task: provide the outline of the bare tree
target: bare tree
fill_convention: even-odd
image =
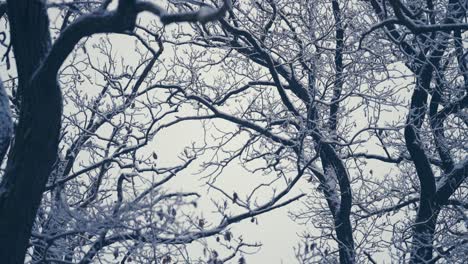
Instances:
[[[12,60],[17,69],[10,69],[0,90],[0,158],[8,151],[0,188],[0,259],[6,263],[75,263],[110,262],[203,263],[246,262],[244,255],[261,245],[248,242],[230,229],[230,225],[246,220],[262,225],[257,216],[296,202],[290,210],[291,219],[306,228],[294,249],[299,263],[378,263],[388,257],[399,263],[467,262],[468,191],[467,128],[468,59],[466,50],[467,0],[372,0],[366,1],[336,0],[181,1],[169,0],[160,6],[148,1],[104,1],[50,2],[21,0],[0,4],[0,15],[6,15],[10,33],[1,35],[6,68]],[[178,156],[163,164],[157,138],[169,130],[191,122],[202,126],[204,135],[182,149]],[[221,183],[228,176],[231,166],[242,166],[251,177],[241,191]],[[207,195],[183,188],[174,182],[189,172],[206,182]],[[215,209],[208,218],[198,206],[209,199]],[[196,241],[202,255],[188,245]],[[130,46],[132,50],[120,47],[117,42]]]
[[[46,4],[42,1],[8,1],[8,19],[10,27],[10,34],[18,78],[17,99],[19,103],[19,118],[5,173],[2,178],[0,204],[0,259],[6,263],[19,263],[23,262],[34,219],[54,163],[57,161],[62,109],[62,95],[57,78],[57,73],[67,57],[82,38],[98,33],[122,33],[131,32],[135,26],[137,14],[144,11],[148,11],[159,17],[164,24],[187,21],[206,21],[220,17],[229,7],[231,1],[226,1],[220,9],[204,9],[199,11],[180,14],[169,14],[153,3],[140,1],[119,1],[116,10],[110,11],[106,10],[111,1],[104,1],[97,10],[82,16],[69,25],[64,24],[64,29],[53,43],[49,32],[49,21]]]
[[[413,74],[415,80],[404,130],[404,141],[419,180],[418,209],[412,230],[411,263],[422,263],[433,262],[448,255],[450,251],[464,244],[463,239],[450,246],[438,245],[438,255],[433,259],[434,243],[444,239],[435,237],[440,213],[449,209],[444,208],[449,205],[449,200],[461,186],[468,175],[466,156],[466,117],[463,113],[466,106],[467,82],[466,52],[462,42],[463,32],[467,30],[466,17],[466,1],[429,1],[425,3],[390,1],[387,7],[377,1],[371,1],[372,7],[382,21],[371,29],[384,28],[387,38],[397,44],[402,52],[407,66]],[[441,231],[450,233],[451,228],[457,229],[456,225]]]
[[[457,1],[427,7],[429,11],[420,8],[418,4],[409,7],[393,0],[387,4],[371,0],[371,5],[358,5],[345,1],[304,2],[259,1],[249,5],[235,3],[229,17],[212,26],[194,26],[197,37],[179,38],[173,41],[193,52],[208,46],[213,53],[201,53],[191,61],[179,60],[179,65],[187,71],[179,88],[184,97],[199,104],[205,119],[224,119],[239,126],[238,131],[225,133],[218,148],[230,153],[228,158],[211,162],[207,166],[225,167],[238,157],[244,164],[261,158],[267,165],[256,168],[276,172],[284,177],[296,166],[298,170],[304,169],[315,176],[333,222],[322,224],[315,194],[311,193],[312,200],[307,205],[311,211],[298,214],[297,219],[311,218],[310,222],[315,222],[325,243],[317,243],[312,235],[305,239],[314,246],[315,253],[310,255],[310,247],[301,254],[304,262],[329,260],[339,251],[340,263],[352,263],[356,261],[354,234],[359,242],[358,261],[374,262],[371,252],[384,251],[385,246],[376,246],[379,241],[396,249],[395,258],[402,262],[411,251],[411,262],[434,261],[443,258],[464,261],[448,253],[466,244],[462,236],[442,237],[446,232],[462,234],[465,227],[450,220],[451,214],[465,220],[464,196],[449,200],[466,178],[466,123],[464,119],[465,96],[464,77],[466,70],[463,46],[460,42],[465,26],[466,7]],[[365,166],[369,160],[400,166],[395,177],[377,178],[372,167]],[[407,118],[386,122],[385,112],[395,109],[401,113],[407,106],[410,110]],[[400,68],[405,66],[413,73],[415,90],[408,105],[403,88],[412,85],[406,70]],[[226,143],[247,132],[243,147],[228,150]],[[378,35],[370,41],[362,41],[379,28],[384,28],[390,43]],[[396,213],[402,212],[388,221],[380,219],[383,214]],[[372,143],[384,155],[367,152]],[[326,246],[330,239],[336,240],[338,251]],[[438,243],[438,256],[432,257],[433,243]],[[436,219],[443,207],[447,211],[439,223]],[[419,204],[414,222],[404,220],[413,218],[415,204]],[[423,126],[426,112],[433,117]],[[440,227],[439,238],[434,236],[437,223]],[[186,4],[180,4],[179,9],[194,8]],[[412,176],[417,174],[419,182],[411,181]],[[429,94],[433,103],[426,107]],[[443,60],[443,54],[450,54],[449,58]],[[391,238],[379,237],[382,232]],[[427,155],[433,151],[439,156]],[[401,52],[391,42],[398,44]],[[296,183],[293,177],[288,181]],[[398,83],[393,87],[387,84]]]
[[[341,105],[351,100],[353,96],[360,97],[353,60],[360,55],[351,49],[359,39],[354,35],[346,38],[345,25],[350,19],[342,14],[343,6],[336,1],[327,2],[287,1],[259,1],[254,6],[235,4],[228,19],[220,19],[219,25],[193,27],[198,36],[188,39],[175,39],[177,43],[195,52],[198,47],[209,47],[214,51],[210,54],[201,54],[192,61],[180,61],[180,67],[189,71],[179,88],[184,97],[199,104],[205,119],[224,119],[239,126],[238,131],[226,133],[219,147],[223,149],[233,137],[244,133],[248,135],[241,147],[231,150],[228,158],[206,165],[224,167],[239,156],[244,164],[257,160],[263,160],[266,165],[258,168],[276,173],[293,187],[300,180],[290,176],[293,170],[303,171],[311,181],[320,183],[318,188],[328,207],[325,220],[330,227],[320,239],[327,245],[331,239],[336,240],[338,251],[330,250],[331,257],[338,253],[341,263],[354,263],[356,257],[351,219],[352,193],[351,180],[347,162],[341,152],[359,143],[353,142],[353,123],[339,120],[360,108],[361,102],[357,106],[342,110]],[[202,75],[206,67],[220,72],[213,81],[209,75]],[[316,219],[323,219],[324,214],[316,210]],[[213,59],[215,53],[220,52],[219,58]],[[332,21],[323,18],[332,16]],[[195,74],[193,69],[200,69]],[[346,139],[347,134],[351,140]]]

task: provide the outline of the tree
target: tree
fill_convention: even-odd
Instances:
[[[467,259],[467,124],[466,115],[468,84],[466,41],[467,23],[466,0],[428,1],[374,0],[357,2],[341,0],[295,1],[272,0],[246,1],[166,1],[163,7],[144,1],[90,1],[47,3],[23,0],[0,5],[0,14],[7,14],[10,34],[2,34],[6,68],[13,60],[16,68],[1,76],[7,93],[0,91],[2,126],[0,152],[9,147],[11,130],[15,130],[0,184],[0,258],[8,263],[74,263],[111,262],[201,263],[246,262],[245,256],[261,244],[248,242],[231,225],[248,219],[261,228],[260,215],[289,205],[291,219],[305,227],[294,249],[298,263],[378,263],[390,257],[394,262],[425,263],[465,263]],[[177,158],[164,157],[158,138],[171,129],[182,129],[192,123],[202,127],[204,134],[183,147]],[[229,175],[233,166],[242,166],[249,179],[240,190],[222,183],[224,179],[239,180],[239,175]],[[192,192],[181,188],[189,182],[177,183],[188,173],[207,182],[205,186]],[[212,201],[215,213],[203,214],[205,200]],[[202,254],[189,245],[196,241]]]
[[[9,99],[7,94],[2,84],[0,82],[0,118],[2,126],[0,133],[0,160],[3,160],[4,155],[5,156],[9,146],[13,130],[13,123],[10,110],[9,103]]]
[[[49,22],[46,4],[41,1],[26,1],[8,1],[8,20],[11,27],[10,34],[18,78],[17,98],[20,110],[18,123],[1,184],[0,211],[0,259],[6,263],[18,263],[23,262],[34,219],[48,178],[57,159],[62,108],[62,95],[57,79],[57,73],[67,57],[82,38],[98,33],[120,33],[131,32],[135,26],[137,14],[145,10],[159,16],[164,24],[187,21],[206,21],[217,18],[229,8],[229,0],[219,9],[206,9],[195,12],[180,14],[168,14],[160,7],[150,2],[134,1],[119,1],[117,9],[113,11],[106,10],[111,1],[104,1],[100,8],[93,12],[83,16],[64,28],[53,44],[49,32]]]
[[[205,119],[223,119],[240,126],[236,132],[227,131],[218,148],[230,153],[229,158],[208,165],[224,167],[240,156],[241,163],[263,159],[267,170],[276,171],[285,177],[296,165],[298,170],[305,169],[316,176],[334,223],[316,224],[326,242],[335,234],[341,263],[354,263],[357,254],[359,261],[374,261],[369,251],[377,253],[384,248],[374,246],[380,241],[396,248],[396,261],[402,261],[410,254],[410,262],[417,263],[446,258],[452,261],[465,259],[451,255],[454,249],[464,247],[466,240],[456,235],[450,239],[440,236],[447,233],[463,233],[463,222],[448,219],[455,214],[458,219],[465,219],[463,195],[450,198],[458,190],[464,190],[463,183],[467,176],[465,156],[466,125],[464,114],[466,90],[463,81],[466,70],[462,39],[466,12],[461,2],[437,3],[428,2],[427,10],[416,4],[407,6],[397,1],[382,2],[370,1],[370,5],[357,5],[344,1],[306,2],[258,1],[249,5],[235,3],[229,17],[210,27],[193,26],[198,36],[175,40],[190,50],[209,47],[212,53],[204,53],[192,61],[179,63],[187,72],[179,93],[200,106]],[[397,177],[377,178],[365,163],[372,160],[401,166]],[[335,251],[320,244],[313,249],[321,251],[321,256],[309,254],[310,248],[300,254],[303,262],[334,258]],[[310,194],[314,199],[308,205],[311,211],[298,214],[298,219],[310,218],[321,223],[316,194]],[[403,112],[407,106],[410,110],[407,118],[386,122],[385,112],[394,109]],[[248,134],[241,148],[227,150],[225,142],[242,133]],[[416,86],[409,103],[405,102],[401,86]],[[414,74],[415,84],[410,82],[405,69],[393,68],[392,63],[406,68]],[[370,41],[368,35],[383,27],[387,35],[375,37]],[[384,155],[367,152],[371,141]],[[390,212],[399,214],[389,221],[377,220]],[[395,233],[390,240],[378,236],[379,232],[389,234],[388,227]],[[205,73],[206,67],[217,74],[218,83]],[[358,255],[355,251],[353,233],[361,243]],[[412,246],[408,249],[408,229],[412,230]],[[433,243],[438,243],[438,255],[433,258]],[[423,126],[426,112],[431,116],[427,126]],[[404,179],[417,174],[419,182]],[[416,217],[413,222],[401,220],[403,211],[406,219]],[[441,230],[438,238],[434,236],[437,224]],[[446,216],[437,221],[441,208]],[[399,50],[389,44],[388,40],[399,45]],[[387,84],[398,81],[403,82],[392,87]],[[418,203],[417,210],[407,207]],[[429,94],[433,102],[426,106]],[[289,178],[292,183],[300,182],[295,178]],[[449,59],[443,59],[443,54],[450,54]],[[441,174],[437,178],[432,170]],[[428,155],[429,150],[438,156]],[[357,191],[362,194],[351,196]],[[181,4],[182,9],[189,7]]]
[[[462,128],[467,122],[462,113],[466,105],[467,80],[465,53],[462,41],[462,30],[466,30],[467,25],[462,22],[466,19],[466,5],[461,1],[450,1],[443,3],[427,2],[423,7],[411,2],[404,4],[399,1],[389,1],[394,17],[390,17],[377,1],[371,1],[373,8],[383,22],[374,28],[384,27],[388,38],[398,43],[404,53],[407,65],[414,75],[415,81],[404,131],[404,141],[419,179],[419,204],[412,233],[411,263],[425,263],[433,260],[434,242],[439,215],[468,175],[468,164],[466,160],[466,150],[450,142],[462,142],[467,139],[465,133],[458,134],[450,131]],[[447,254],[444,250],[439,250],[436,260]],[[423,144],[424,137],[431,143],[428,147]],[[436,155],[437,162],[432,162],[432,155]],[[451,54],[445,59],[445,54]],[[425,115],[429,117],[426,122]],[[449,118],[454,115],[455,119]]]
[[[249,12],[252,6],[239,4],[235,5],[228,19],[220,19],[220,24],[209,27],[194,26],[194,30],[198,35],[188,40],[183,38],[180,43],[188,45],[191,50],[194,46],[209,47],[223,54],[215,58],[215,52],[205,55],[206,59],[199,59],[179,65],[187,70],[201,69],[192,75],[188,74],[179,89],[186,98],[200,104],[205,119],[221,118],[240,126],[234,135],[239,135],[244,132],[249,135],[242,146],[231,152],[230,157],[215,165],[225,166],[237,157],[241,157],[243,164],[253,160],[264,159],[266,170],[276,172],[283,177],[291,177],[291,171],[303,171],[285,181],[292,183],[290,189],[305,175],[312,177],[310,181],[319,182],[319,189],[328,206],[327,225],[332,225],[331,232],[326,232],[326,244],[335,233],[340,263],[355,263],[353,228],[350,220],[352,201],[351,178],[345,159],[340,154],[354,142],[340,141],[350,132],[351,123],[338,127],[339,119],[356,111],[362,104],[350,109],[339,111],[340,105],[349,101],[353,95],[358,93],[353,86],[356,82],[353,62],[349,62],[348,70],[344,68],[345,58],[351,61],[360,54],[350,49],[359,39],[352,35],[345,40],[345,25],[348,19],[343,15],[342,6],[336,1],[327,2],[287,1],[262,1],[255,4],[255,12]],[[200,75],[205,67],[220,68],[221,73],[217,76],[219,82],[210,81],[210,76]],[[333,20],[320,20],[331,15]],[[229,140],[228,132],[224,141]],[[206,65],[199,61],[209,61]],[[249,98],[244,100],[238,97]]]
[[[164,62],[164,36],[150,30],[153,26],[138,24],[139,29],[130,35],[138,41],[133,52],[119,49],[112,35],[98,38],[90,38],[81,43],[59,74],[61,85],[68,108],[64,112],[63,126],[61,133],[60,156],[49,179],[33,230],[31,243],[33,247],[30,257],[32,263],[47,263],[53,261],[66,261],[76,263],[91,263],[97,259],[141,262],[160,261],[201,261],[187,253],[186,246],[196,240],[215,235],[223,235],[227,252],[217,253],[212,247],[202,244],[209,253],[207,261],[219,261],[233,258],[246,248],[258,247],[234,237],[228,226],[244,219],[251,218],[287,204],[295,200],[278,203],[274,201],[258,208],[249,208],[238,214],[228,213],[228,204],[221,205],[218,225],[213,219],[207,220],[190,209],[198,206],[200,193],[179,191],[177,187],[171,187],[175,178],[196,160],[201,153],[188,149],[181,153],[178,164],[173,160],[166,166],[153,142],[166,129],[185,120],[176,117],[185,112],[183,103],[171,102],[172,93],[167,93],[154,84],[155,80],[171,81],[170,72]],[[99,89],[93,93],[85,90],[91,84]],[[121,64],[122,58],[137,59]],[[90,57],[91,49],[97,54]]]

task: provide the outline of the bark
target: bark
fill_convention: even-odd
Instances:
[[[433,253],[433,243],[437,221],[439,213],[439,206],[433,201],[426,200],[421,202],[418,210],[417,215],[413,229],[413,248],[411,254],[410,263],[428,263],[432,259]]]
[[[433,78],[434,70],[439,68],[440,60],[446,49],[447,45],[445,37],[441,37],[438,46],[427,56],[429,61],[419,66],[415,60],[416,65],[413,71],[417,74],[415,89],[412,95],[410,107],[404,133],[406,146],[409,153],[414,164],[420,184],[420,204],[417,213],[413,230],[413,242],[410,263],[425,263],[432,259],[433,245],[434,234],[441,203],[437,201],[437,189],[434,172],[431,167],[429,159],[422,145],[419,132],[424,122],[426,113],[428,109],[427,103],[428,99],[428,93]],[[435,93],[433,99],[437,100]],[[436,111],[433,108],[431,112]]]
[[[11,29],[11,36],[18,74],[18,88],[21,104],[19,122],[15,135],[15,139],[9,156],[5,174],[0,185],[1,190],[0,203],[0,258],[3,263],[23,263],[32,227],[47,179],[56,160],[62,107],[61,93],[56,78],[44,78],[50,69],[42,68],[40,72],[36,70],[46,55],[50,47],[49,23],[45,6],[42,1],[23,0],[10,0],[8,4],[8,12]]]
[[[321,159],[324,163],[324,166],[328,166],[332,168],[336,175],[340,189],[340,203],[337,211],[333,214],[335,230],[337,236],[340,264],[350,264],[355,263],[355,252],[352,226],[350,220],[350,216],[352,204],[352,196],[348,173],[343,163],[330,144],[319,143],[320,145]]]
[[[339,4],[336,0],[332,1],[332,5],[335,22],[335,31],[336,45],[334,58],[335,70],[336,71],[334,84],[333,95],[331,102],[330,110],[329,127],[332,133],[336,133],[337,125],[337,116],[339,108],[339,100],[342,92],[343,82],[343,57],[344,35],[344,29]]]
[[[355,249],[353,235],[353,228],[350,219],[352,204],[352,195],[348,172],[346,169],[345,165],[337,153],[333,145],[323,142],[323,137],[315,124],[316,109],[313,105],[309,105],[310,108],[308,117],[309,121],[308,127],[312,132],[312,136],[316,143],[316,150],[319,154],[324,170],[331,169],[336,175],[336,179],[338,182],[340,197],[338,206],[334,200],[338,197],[330,197],[329,191],[334,191],[325,189],[324,192],[330,210],[334,221],[334,227],[337,239],[340,263],[343,264],[351,264],[355,263]],[[325,185],[329,179],[324,179],[320,181]],[[328,177],[333,177],[330,175],[324,175],[323,178]]]
[[[13,131],[13,122],[11,116],[9,104],[9,99],[7,94],[0,79],[0,164],[1,164],[7,152],[9,146]]]
[[[427,65],[422,65],[418,73],[415,90],[411,99],[411,103],[404,133],[406,146],[416,169],[420,184],[420,202],[413,229],[413,240],[410,263],[424,263],[428,261],[432,258],[433,247],[432,245],[438,213],[438,206],[435,206],[435,200],[436,186],[435,177],[424,149],[421,144],[421,140],[419,135],[419,131],[424,121],[427,108],[428,91],[432,77],[432,67]]]

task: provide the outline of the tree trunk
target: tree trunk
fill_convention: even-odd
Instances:
[[[23,263],[36,213],[39,206],[47,179],[57,158],[57,153],[62,107],[61,93],[56,78],[50,78],[49,69],[42,67],[40,71],[37,70],[50,48],[49,22],[45,5],[43,1],[26,0],[9,0],[8,5],[8,12],[11,29],[11,37],[18,75],[18,92],[20,103],[20,115],[12,149],[9,156],[5,174],[0,185],[0,258],[2,263]]]
[[[330,144],[324,143],[320,143],[319,150],[323,168],[329,168],[335,172],[339,187],[340,195],[339,207],[335,208],[335,206],[328,206],[333,216],[334,222],[334,226],[337,238],[339,253],[340,264],[355,264],[355,252],[353,236],[353,230],[350,219],[350,216],[352,204],[352,197],[351,188],[349,180],[349,176],[343,163],[339,158],[334,149]],[[316,136],[317,141],[321,142],[321,137]],[[325,177],[330,177],[330,175],[325,175]]]
[[[418,211],[414,226],[413,233],[413,245],[410,262],[411,264],[422,263],[428,263],[432,259],[433,251],[433,243],[436,225],[439,212],[439,206],[433,203],[429,202],[424,202],[424,206],[422,202]]]
[[[348,217],[345,216],[343,217],[339,215],[335,218],[335,228],[337,236],[337,240],[339,245],[339,256],[340,264],[355,264],[355,254],[353,236],[351,223]]]
[[[9,107],[9,99],[3,86],[3,85],[0,79],[0,125],[1,123],[0,132],[0,166],[3,160],[6,155],[11,139],[13,131],[13,123]]]

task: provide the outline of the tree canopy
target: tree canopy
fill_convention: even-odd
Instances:
[[[243,222],[262,228],[263,220],[282,226],[271,214],[281,209],[299,229],[286,231],[296,234],[297,241],[284,242],[284,255],[292,251],[295,259],[282,259],[290,263],[464,263],[468,262],[468,185],[468,112],[468,2],[464,0],[293,0],[169,0],[165,1],[135,0],[66,1],[12,0],[0,3],[2,61],[0,65],[0,260],[5,263],[248,263],[251,255],[261,255],[262,242],[268,238],[244,239],[249,232]]]

